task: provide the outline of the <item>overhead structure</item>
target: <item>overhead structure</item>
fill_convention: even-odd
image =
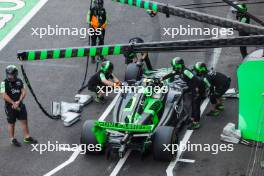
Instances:
[[[264,22],[259,19],[250,13],[246,11],[247,12],[243,12],[249,17],[251,18],[249,19],[252,19],[259,24],[263,26],[264,26]],[[240,9],[241,11],[240,7],[233,2],[228,0],[223,0],[223,2],[227,3],[229,5],[239,11]]]
[[[92,47],[75,47],[69,48],[47,49],[36,50],[18,51],[17,58],[22,61],[28,61],[41,60],[52,59],[57,60],[55,59],[66,58],[64,59],[75,57],[80,57],[102,55],[100,56],[118,55],[133,51],[133,52],[137,53],[142,52],[165,52],[172,51],[193,49],[210,48],[236,47],[243,46],[256,46],[260,47],[264,46],[264,35],[258,35],[254,36],[249,36],[228,38],[212,39],[185,40],[174,41],[162,42],[155,42],[128,44],[124,44],[108,45]]]
[[[160,3],[152,1],[140,0],[112,0],[112,1],[121,3],[122,4],[126,4],[140,8],[143,8],[147,10],[154,10],[152,11],[163,13],[167,15],[167,16],[171,15],[181,17],[186,19],[193,20],[209,24],[227,28],[232,28],[235,30],[255,35],[258,34],[264,34],[264,27],[262,27],[254,25],[249,24],[241,23],[237,21],[220,17],[199,12],[191,10],[173,6],[168,4]]]

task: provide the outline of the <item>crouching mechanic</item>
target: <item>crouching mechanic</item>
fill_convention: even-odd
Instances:
[[[91,91],[96,93],[95,101],[99,103],[103,103],[104,101],[104,94],[107,89],[107,86],[115,87],[119,87],[120,86],[120,82],[117,77],[112,74],[114,68],[112,63],[110,61],[106,61],[104,62],[103,62],[100,68],[100,70],[91,77],[88,83],[88,89]],[[112,80],[114,81],[110,81],[110,79]]]
[[[191,123],[188,129],[192,130],[200,128],[200,107],[203,97],[205,86],[204,87],[204,82],[202,81],[192,73],[189,69],[185,67],[184,62],[180,57],[175,57],[177,58],[172,59],[171,64],[173,71],[162,78],[162,80],[174,78],[175,75],[179,75],[181,79],[187,83],[189,90],[191,93],[191,98],[192,96],[191,103],[192,108],[191,119]]]
[[[26,93],[22,80],[17,77],[18,75],[18,69],[13,65],[9,65],[6,69],[6,78],[1,84],[1,93],[5,102],[5,111],[7,116],[8,126],[8,131],[11,142],[14,146],[20,147],[21,145],[14,136],[16,119],[20,121],[23,130],[24,136],[24,143],[33,144],[37,143],[37,140],[34,139],[30,136],[29,131],[27,117],[27,112],[24,102],[23,104],[23,100],[26,96]]]
[[[211,86],[210,89],[210,95],[209,93],[210,101],[211,103],[213,108],[210,112],[205,115],[209,116],[218,116],[220,113],[224,108],[222,97],[229,88],[230,87],[231,79],[231,78],[219,72],[213,71],[215,70],[208,71],[206,64],[201,62],[199,62],[195,64],[194,70],[199,77],[203,77],[207,79],[209,82]]]

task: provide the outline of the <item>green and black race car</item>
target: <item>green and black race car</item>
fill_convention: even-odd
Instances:
[[[128,149],[139,151],[143,154],[148,151],[152,151],[155,159],[160,160],[168,161],[174,158],[177,152],[165,151],[165,146],[178,143],[177,132],[188,118],[188,114],[186,112],[183,99],[187,88],[186,84],[182,80],[178,79],[171,82],[167,81],[160,81],[161,77],[172,71],[166,68],[148,71],[139,76],[143,79],[138,79],[138,75],[134,75],[141,69],[134,63],[130,63],[126,72],[126,78],[131,78],[123,84],[124,87],[128,86],[138,88],[138,91],[128,92],[122,92],[117,101],[114,108],[111,122],[101,121],[87,120],[84,124],[81,136],[81,144],[86,144],[101,145],[103,151],[107,151],[107,154],[118,153],[119,157],[123,157]]]

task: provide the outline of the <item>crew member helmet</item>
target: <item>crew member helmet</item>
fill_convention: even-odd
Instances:
[[[178,71],[184,68],[185,67],[184,64],[184,60],[183,59],[179,57],[176,57],[172,59],[171,62],[172,69],[175,71]]]
[[[14,65],[8,65],[6,68],[6,76],[8,79],[10,75],[11,77],[12,75],[13,79],[16,79],[18,75],[18,70],[16,66]]]
[[[111,73],[114,68],[113,64],[109,61],[104,61],[101,66],[100,68],[100,72],[101,71],[104,73]]]
[[[207,73],[208,71],[206,64],[202,62],[197,62],[194,66],[194,70],[198,75],[202,75]]]

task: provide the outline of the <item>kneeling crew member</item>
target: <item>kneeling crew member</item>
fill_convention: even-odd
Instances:
[[[103,62],[100,68],[100,70],[91,77],[88,83],[88,89],[91,91],[96,93],[95,101],[99,103],[103,103],[104,101],[104,94],[107,89],[106,90],[106,86],[118,87],[120,86],[120,82],[117,77],[112,74],[114,68],[112,63],[110,61],[106,61],[104,62]],[[110,81],[110,79],[112,80],[114,81]]]
[[[29,131],[27,117],[27,112],[24,102],[23,104],[23,100],[26,96],[26,93],[22,80],[17,77],[18,75],[18,69],[13,65],[9,65],[6,69],[6,77],[7,77],[1,84],[1,93],[5,102],[5,111],[7,116],[8,126],[8,131],[11,142],[14,146],[20,147],[21,143],[16,140],[18,139],[14,138],[15,124],[16,120],[20,120],[24,135],[24,143],[32,144],[36,144],[38,142],[30,136]]]

